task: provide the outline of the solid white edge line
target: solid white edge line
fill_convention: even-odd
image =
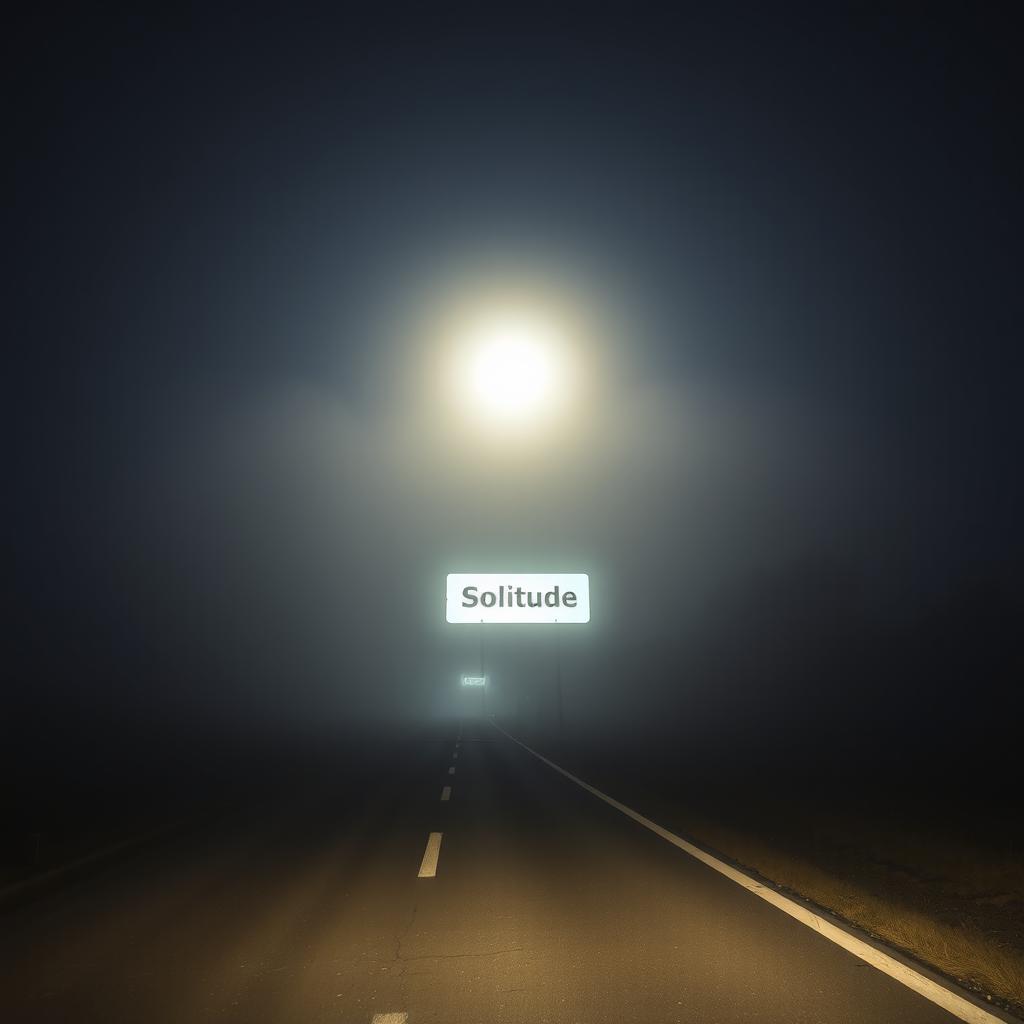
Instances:
[[[773,889],[762,884],[578,778],[492,722],[501,733],[538,759],[582,788],[657,835],[782,911],[900,983],[969,1024],[988,1024],[1012,1020],[979,1006],[831,922]]]
[[[444,786],[440,798],[442,802],[446,802],[450,800],[451,792],[451,786]]]
[[[435,877],[443,833],[437,832],[430,832],[418,874],[419,878]]]

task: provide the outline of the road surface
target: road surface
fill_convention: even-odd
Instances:
[[[956,1018],[654,835],[555,772],[486,723],[465,722],[373,747],[344,778],[263,806],[218,827],[190,831],[143,849],[91,876],[4,912],[0,957],[0,1020],[15,1022],[147,1022],[257,1022],[299,1024],[404,1020],[411,1024],[609,1022],[893,1022],[935,1024]]]

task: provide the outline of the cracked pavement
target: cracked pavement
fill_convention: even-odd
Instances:
[[[346,752],[331,770],[251,807],[242,815],[181,833],[5,916],[0,962],[0,1017],[23,1024],[233,1021],[270,1024],[371,1021],[375,1013],[407,1012],[409,1024],[665,1021],[831,1021],[927,1024],[953,1020],[947,1014],[626,819],[566,780],[482,722],[465,724],[451,802],[438,801],[458,723],[450,723]],[[436,878],[416,877],[429,832],[443,832]]]

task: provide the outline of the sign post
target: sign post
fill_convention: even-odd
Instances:
[[[483,628],[485,624],[552,624],[555,628],[556,666],[556,712],[559,731],[564,731],[564,715],[561,658],[561,638],[559,626],[564,623],[586,624],[590,621],[589,575],[582,573],[450,573],[446,581],[446,622],[454,624],[474,624],[480,627],[480,685],[484,686],[483,707],[486,714],[486,699]],[[474,677],[463,677],[463,685],[469,685],[466,680]]]
[[[482,674],[479,676],[462,675],[462,686],[465,688],[476,688],[480,690],[481,700],[481,713],[486,717],[486,710],[487,700],[486,696],[487,690],[487,677]]]
[[[556,622],[555,631],[556,659],[556,704],[558,729],[560,734],[564,732],[563,690],[562,685],[561,652],[560,648],[561,634]]]

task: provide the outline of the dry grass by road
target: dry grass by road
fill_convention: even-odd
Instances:
[[[1024,1013],[1024,865],[1018,859],[988,858],[980,851],[944,838],[941,842],[872,821],[818,822],[806,854],[797,853],[791,837],[770,843],[736,826],[723,826],[704,817],[692,817],[690,834],[782,887],[807,898],[983,995],[992,995],[1019,1014]]]
[[[832,800],[832,810],[823,809],[822,802],[790,791],[769,800],[761,789],[745,785],[708,790],[669,761],[659,761],[632,749],[594,757],[588,747],[540,735],[533,737],[535,745],[597,787],[629,803],[658,822],[692,838],[778,886],[807,899],[984,997],[989,997],[1024,1020],[1024,852],[1020,844],[1021,828],[1013,807],[1004,808],[1002,819],[990,809],[976,817],[920,807],[897,798],[857,803]]]

